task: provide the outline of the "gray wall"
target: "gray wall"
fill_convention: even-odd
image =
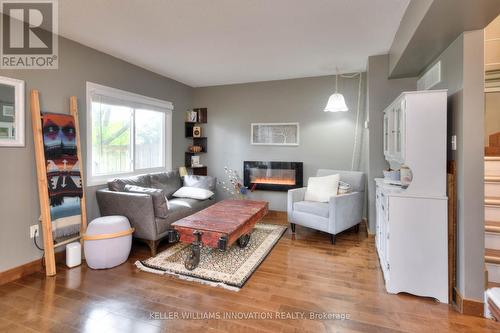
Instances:
[[[318,168],[350,169],[353,150],[354,132],[358,94],[358,79],[339,79],[339,91],[345,95],[350,112],[326,113],[323,110],[330,95],[334,91],[335,76],[320,77],[198,88],[194,92],[194,107],[208,107],[208,122],[205,133],[208,138],[208,152],[203,163],[207,164],[211,175],[215,175],[220,179],[224,177],[224,166],[237,170],[242,177],[243,160],[304,161],[304,183],[307,184],[308,177],[315,175]],[[251,122],[300,122],[300,143],[299,147],[254,146],[250,144],[250,126]],[[286,211],[286,192],[255,191],[252,197],[270,201],[270,209],[282,211]],[[364,114],[365,86],[363,81],[361,101],[359,137],[361,137]],[[358,138],[357,162],[362,141]],[[224,197],[224,193],[219,193],[219,197]]]
[[[484,38],[482,29],[461,34],[429,67],[441,60],[442,76],[442,82],[432,89],[448,89],[448,136],[457,135],[457,151],[451,151],[449,146],[448,160],[456,160],[457,174],[457,204],[458,208],[457,253],[457,287],[462,296],[468,299],[483,301],[484,282],[484,141],[482,133],[484,133],[484,50],[483,44]]]
[[[367,107],[369,123],[368,136],[368,140],[364,142],[368,147],[368,153],[367,162],[364,167],[368,175],[367,179],[368,183],[368,197],[369,231],[374,234],[376,223],[375,200],[375,185],[374,178],[384,177],[382,172],[388,165],[383,154],[383,110],[396,98],[404,91],[411,91],[416,90],[416,78],[394,79],[389,79],[389,55],[380,55],[368,57],[367,76]]]
[[[390,50],[391,60],[390,73],[391,77],[399,77],[418,76],[425,67],[437,57],[464,31],[473,31],[477,29],[482,29],[500,14],[500,1],[496,0],[420,0],[411,1],[401,23]]]
[[[417,1],[410,1],[392,43],[389,53],[389,73],[392,72],[400,61],[407,47],[428,11],[434,0],[421,0]]]
[[[69,96],[76,95],[78,99],[84,159],[86,154],[85,145],[86,121],[85,88],[86,80],[144,95],[174,102],[173,129],[174,146],[173,151],[173,167],[183,164],[184,140],[174,140],[183,137],[184,111],[192,107],[192,99],[193,89],[183,84],[161,76],[61,37],[59,43],[59,70],[0,70],[0,75],[25,80],[26,84],[26,148],[0,148],[0,173],[2,177],[2,183],[0,187],[0,254],[0,272],[23,264],[41,257],[41,253],[34,247],[33,242],[29,237],[29,226],[37,223],[39,212],[32,129],[29,108],[29,93],[31,89],[39,89],[41,96],[41,107],[43,111],[69,113]],[[88,204],[87,210],[89,218],[97,216],[98,210],[94,194],[97,187],[87,188]]]

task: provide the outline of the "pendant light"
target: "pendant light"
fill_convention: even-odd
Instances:
[[[335,93],[330,96],[326,106],[324,110],[324,112],[344,112],[349,110],[345,102],[345,100],[342,94],[338,93],[338,68],[337,70],[335,92]]]

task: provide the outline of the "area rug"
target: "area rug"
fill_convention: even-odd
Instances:
[[[176,276],[181,279],[195,281],[213,286],[217,286],[236,291],[243,287],[245,283],[270,252],[286,230],[286,226],[270,224],[259,224],[255,226],[248,244],[243,250],[235,244],[229,250],[225,251],[203,247],[201,251],[201,256],[199,265],[192,271],[187,270],[184,266],[184,259],[190,251],[190,245],[180,243],[176,244],[164,251],[153,257],[143,261],[138,261],[135,263],[138,268],[144,271],[159,274],[167,274]]]

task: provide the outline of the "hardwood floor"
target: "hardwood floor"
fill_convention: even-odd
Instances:
[[[465,332],[500,332],[500,324],[485,319],[461,315],[455,312],[447,305],[405,294],[391,296],[385,292],[383,280],[375,250],[373,238],[368,238],[363,227],[359,234],[349,231],[338,235],[336,245],[332,245],[327,234],[297,226],[297,235],[294,241],[289,230],[239,293],[170,277],[138,271],[133,264],[135,260],[148,258],[148,248],[144,245],[137,243],[128,262],[114,269],[95,271],[83,266],[69,270],[60,264],[57,277],[47,278],[40,272],[0,287],[0,332],[7,332],[171,332]],[[240,312],[258,312],[261,316],[278,312],[323,313],[344,313],[350,315],[348,320],[277,319],[273,320],[219,320],[202,318],[203,314],[213,315]],[[187,313],[200,317],[196,320],[166,320],[166,316]],[[161,318],[151,318],[151,312],[157,312]],[[160,244],[160,251],[167,246]]]

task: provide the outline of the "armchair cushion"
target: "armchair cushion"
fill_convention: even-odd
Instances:
[[[125,185],[124,192],[139,193],[147,194],[152,197],[153,203],[154,214],[156,217],[165,218],[168,214],[168,203],[164,193],[162,189],[147,188],[138,186],[130,185]]]
[[[293,207],[295,211],[311,214],[327,218],[329,217],[329,205],[330,204],[321,202],[305,201],[298,201],[300,202],[295,202]]]
[[[309,177],[307,189],[305,195],[305,200],[309,201],[324,202],[328,202],[331,196],[336,196],[339,186],[340,175],[336,174],[323,177]]]

